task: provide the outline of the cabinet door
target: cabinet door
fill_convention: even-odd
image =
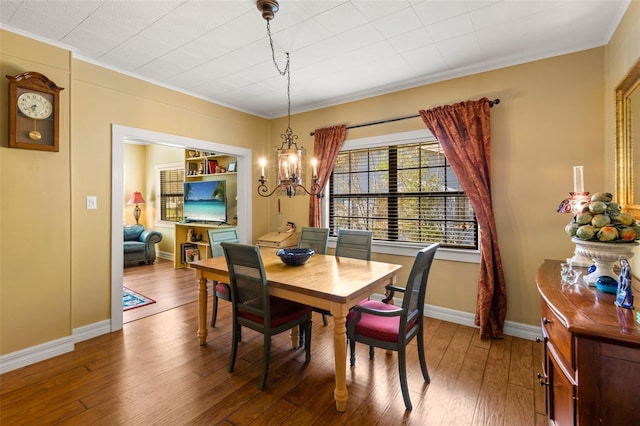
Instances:
[[[549,398],[550,402],[549,413],[549,418],[554,421],[556,425],[562,426],[575,424],[575,388],[570,380],[563,373],[554,357],[551,353],[547,352],[548,356],[548,362],[547,362],[549,382]]]

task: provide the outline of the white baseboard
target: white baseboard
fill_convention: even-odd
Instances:
[[[424,316],[471,327],[478,328],[475,324],[475,315],[470,313],[437,306],[433,305],[425,304]],[[505,321],[503,332],[506,335],[512,336],[534,341],[542,336],[541,327],[509,321]],[[394,304],[400,306],[402,303],[402,298],[394,298]],[[382,295],[378,294],[374,294],[371,299],[382,300]]]
[[[111,320],[104,320],[97,323],[79,327],[73,330],[73,339],[74,343],[82,342],[101,335],[111,333]]]
[[[103,321],[74,329],[72,335],[10,353],[0,356],[0,374],[5,373],[20,368],[73,351],[76,343],[111,332],[111,320],[105,320]]]
[[[167,260],[174,261],[174,254],[171,252],[157,251],[156,253],[157,257]]]
[[[37,345],[4,355],[0,356],[0,374],[42,361],[74,350],[74,344],[72,335],[63,338]]]

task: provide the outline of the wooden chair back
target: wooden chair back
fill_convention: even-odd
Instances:
[[[336,245],[335,256],[340,257],[347,257],[366,260],[371,260],[371,250],[373,235],[372,231],[363,230],[339,229]]]
[[[302,226],[298,242],[298,248],[312,248],[316,254],[326,254],[328,245],[329,228],[303,227]]]
[[[219,228],[217,229],[208,229],[208,235],[209,241],[212,257],[219,257],[225,255],[220,245],[222,241],[240,243],[238,232],[236,228]]]

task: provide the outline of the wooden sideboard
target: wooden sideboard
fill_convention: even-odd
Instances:
[[[542,328],[545,343],[543,371],[538,375],[541,385],[546,386],[548,418],[557,425],[640,425],[640,327],[635,320],[636,310],[618,308],[614,305],[615,295],[602,293],[580,281],[577,286],[563,285],[560,278],[560,261],[547,260],[538,269],[536,277],[537,287],[541,296]],[[640,300],[640,284],[635,278],[632,284],[637,307]]]

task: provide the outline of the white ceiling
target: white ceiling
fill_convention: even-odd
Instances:
[[[402,1],[354,0],[348,1],[280,0],[280,10],[270,24],[278,62],[283,69],[286,51],[291,55],[291,112],[296,113],[475,73],[601,46],[607,44],[631,0],[614,0]],[[224,105],[267,118],[283,116],[287,113],[286,79],[277,72],[272,61],[265,21],[252,0],[0,0],[0,23],[3,28],[72,50],[75,57]]]

